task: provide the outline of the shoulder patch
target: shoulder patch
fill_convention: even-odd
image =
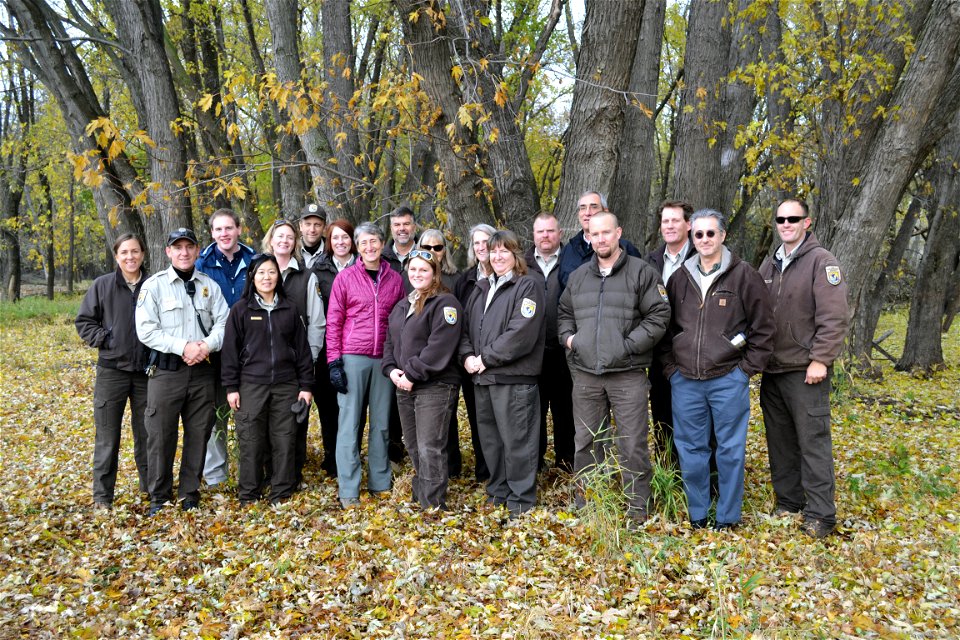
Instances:
[[[529,298],[523,298],[521,306],[521,315],[525,318],[531,318],[535,315],[537,306],[536,302]]]
[[[146,296],[146,291],[141,288],[141,290],[138,295],[137,302],[137,306],[140,307],[144,303]]]
[[[828,283],[834,286],[840,285],[842,279],[840,267],[836,266],[826,266],[825,268],[827,280]]]
[[[455,325],[457,321],[457,310],[455,307],[447,306],[443,308],[443,316],[446,323],[450,325]]]
[[[669,299],[667,293],[667,291],[664,285],[658,283],[657,288],[659,293],[661,297],[664,301],[669,303]]]

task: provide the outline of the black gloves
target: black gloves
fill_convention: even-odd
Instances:
[[[293,412],[298,423],[303,423],[308,419],[309,413],[309,406],[303,399],[299,399],[291,405],[291,412]]]
[[[329,376],[332,387],[339,393],[346,394],[348,390],[347,383],[347,377],[343,367],[343,358],[338,358],[329,364]]]

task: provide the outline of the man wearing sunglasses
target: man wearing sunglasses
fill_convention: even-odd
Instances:
[[[786,199],[776,209],[775,226],[782,243],[772,257],[767,257],[759,269],[769,289],[777,330],[773,353],[764,370],[760,394],[777,515],[803,514],[803,532],[814,538],[823,538],[832,532],[836,525],[835,484],[830,421],[831,367],[842,349],[848,326],[849,313],[846,287],[838,260],[821,245],[809,229],[812,224],[805,201]]]
[[[151,351],[147,372],[149,376],[145,425],[148,437],[148,488],[150,496],[150,515],[156,514],[165,503],[172,501],[173,469],[178,437],[178,422],[183,421],[183,438],[178,491],[183,510],[197,509],[206,447],[214,422],[215,372],[209,356],[221,348],[229,309],[220,288],[213,279],[199,271],[194,264],[200,251],[192,229],[180,228],[169,233],[166,250],[171,266],[149,278],[143,285],[137,301],[135,316],[138,338]]]
[[[710,456],[715,449],[718,483],[715,529],[737,527],[741,518],[746,438],[750,409],[749,378],[763,370],[773,348],[774,323],[768,295],[763,280],[755,269],[724,246],[726,232],[724,216],[716,210],[702,209],[690,217],[694,245],[697,250],[669,280],[667,290],[673,313],[667,336],[662,344],[663,370],[671,385],[675,444],[678,451],[691,524],[695,528],[705,528],[710,506]],[[710,444],[711,426],[716,440],[715,447]]]

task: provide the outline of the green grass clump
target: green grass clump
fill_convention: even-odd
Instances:
[[[30,320],[52,323],[68,320],[72,321],[78,312],[82,295],[56,295],[53,300],[38,296],[27,296],[16,302],[0,301],[0,326],[6,326],[14,322]]]

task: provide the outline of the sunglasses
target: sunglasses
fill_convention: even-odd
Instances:
[[[711,229],[712,230],[701,231],[697,231],[693,234],[695,239],[701,239],[705,236],[708,238],[712,238],[716,236],[719,232]]]
[[[776,216],[775,220],[777,224],[784,224],[786,223],[795,224],[806,218],[806,216],[785,216],[787,217],[780,216]]]
[[[421,244],[419,248],[437,252],[441,251],[445,248],[443,244],[429,245],[431,244]]]
[[[412,250],[409,254],[409,258],[419,258],[432,263],[435,259],[433,254],[429,251],[419,250]]]

